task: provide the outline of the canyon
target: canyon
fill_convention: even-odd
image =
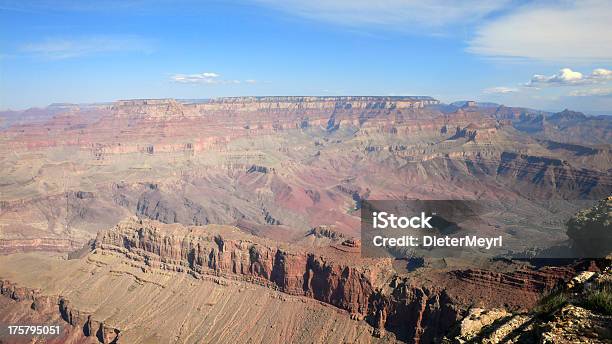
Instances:
[[[0,112],[0,310],[0,324],[31,321],[61,324],[63,333],[47,342],[98,343],[199,342],[205,339],[216,342],[438,342],[475,307],[526,313],[546,294],[581,271],[604,269],[588,260],[546,264],[533,259],[578,240],[566,234],[566,223],[580,210],[589,208],[612,193],[612,120],[605,116],[593,117],[567,110],[557,113],[503,106],[445,105],[430,97],[235,97],[200,100],[144,99],[85,105],[63,104],[20,112]],[[360,252],[360,204],[367,199],[478,200],[485,204],[482,233],[498,233],[512,246],[504,258],[475,253],[456,258],[364,258]]]
[[[324,323],[304,328],[279,329],[277,341],[295,342],[307,332],[322,326],[330,331],[316,332],[320,342],[353,341],[389,341],[430,342],[443,337],[447,329],[464,316],[467,305],[487,307],[504,306],[514,310],[526,309],[535,303],[539,295],[572,276],[575,271],[571,267],[534,269],[526,265],[519,267],[498,263],[499,273],[483,270],[454,270],[434,269],[419,278],[397,275],[390,260],[370,260],[361,258],[358,252],[346,252],[329,246],[311,250],[245,234],[239,228],[216,225],[185,227],[179,224],[164,224],[156,221],[131,218],[110,229],[99,233],[89,252],[83,257],[72,259],[44,256],[34,253],[1,257],[2,294],[13,301],[4,310],[28,320],[29,315],[16,310],[21,303],[31,303],[34,310],[54,314],[56,322],[62,320],[75,327],[64,332],[65,337],[94,337],[105,343],[124,341],[134,343],[143,341],[147,336],[165,342],[176,334],[178,341],[197,342],[205,329],[179,323],[168,324],[164,320],[185,317],[185,321],[204,321],[209,317],[222,317],[241,312],[257,312],[232,321],[232,327],[224,327],[225,340],[258,340],[256,334],[239,330],[263,321],[270,323],[264,329],[287,326],[273,311],[288,312],[301,303],[310,312],[293,313],[294,321],[312,320],[315,314],[332,314]],[[253,300],[241,300],[238,307],[215,311],[209,308],[217,303],[236,302],[234,293]],[[163,328],[152,327],[163,320]],[[221,297],[211,301],[221,289]],[[21,266],[23,271],[14,271],[15,266]],[[180,295],[168,295],[169,290]]]

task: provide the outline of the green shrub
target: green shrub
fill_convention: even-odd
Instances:
[[[534,309],[537,314],[544,315],[549,315],[553,313],[564,305],[568,302],[568,296],[562,291],[555,291],[545,296],[540,300],[538,304]]]
[[[612,289],[608,286],[604,286],[600,288],[595,288],[595,290],[587,295],[584,301],[584,307],[588,309],[608,315],[612,315]]]

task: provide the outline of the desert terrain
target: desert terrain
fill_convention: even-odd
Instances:
[[[612,120],[606,116],[589,116],[568,110],[556,113],[472,102],[443,104],[431,97],[358,97],[235,97],[204,100],[141,99],[99,104],[55,104],[46,108],[0,113],[0,324],[59,324],[62,335],[39,339],[48,343],[236,343],[241,342],[294,343],[395,342],[424,343],[460,340],[452,330],[477,308],[504,311],[494,320],[507,319],[513,332],[531,318],[515,318],[535,307],[541,298],[585,270],[605,277],[609,259],[585,255],[572,260],[537,260],[539,254],[579,242],[566,225],[582,209],[603,209],[601,219],[609,218],[612,172]],[[498,231],[513,248],[498,258],[477,253],[446,259],[416,259],[368,258],[361,255],[360,207],[363,200],[416,200],[476,200],[487,205],[483,232]],[[16,339],[0,331],[0,343],[31,342],[25,337]],[[612,338],[598,332],[593,341]]]

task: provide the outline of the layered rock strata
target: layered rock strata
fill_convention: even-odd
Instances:
[[[97,251],[118,254],[151,268],[188,273],[198,278],[209,275],[248,281],[290,294],[309,297],[345,310],[359,319],[365,319],[376,329],[375,334],[382,334],[386,329],[394,332],[400,339],[412,342],[429,342],[442,337],[445,330],[459,319],[469,304],[480,302],[487,306],[504,305],[522,310],[534,304],[541,293],[549,290],[572,273],[570,269],[547,269],[540,271],[527,268],[517,272],[499,273],[473,270],[444,272],[432,270],[429,278],[416,281],[407,276],[399,276],[392,270],[390,261],[362,259],[358,253],[348,253],[331,247],[310,251],[294,245],[280,244],[260,238],[249,236],[232,227],[214,226],[184,228],[178,225],[166,225],[147,220],[130,219],[109,230],[99,233],[94,246]],[[492,298],[484,300],[477,293],[471,294],[470,289],[487,289]]]

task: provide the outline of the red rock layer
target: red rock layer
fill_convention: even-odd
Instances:
[[[387,260],[374,261],[361,259],[357,253],[349,253],[331,250],[318,253],[305,251],[295,246],[280,246],[274,242],[246,235],[230,227],[209,226],[185,228],[179,225],[165,225],[152,221],[133,219],[122,223],[112,229],[99,233],[94,247],[98,250],[117,253],[154,268],[188,272],[197,277],[203,274],[211,274],[248,281],[273,288],[290,294],[304,295],[346,310],[358,318],[364,318],[379,331],[391,330],[401,339],[414,343],[429,342],[441,338],[451,325],[455,323],[469,306],[478,301],[488,304],[504,304],[523,309],[533,305],[539,295],[570,275],[568,271],[551,269],[540,271],[526,269],[515,273],[501,274],[477,270],[458,271],[447,273],[433,272],[431,277],[439,283],[411,280],[407,277],[394,276]],[[473,289],[491,291],[492,300],[484,300],[479,293],[465,293]]]
[[[62,343],[69,336],[74,342],[74,336],[65,332],[76,329],[78,330],[82,329],[82,336],[88,337],[95,336],[100,343],[114,343],[118,342],[120,335],[120,330],[109,326],[102,321],[94,320],[90,314],[81,311],[71,306],[69,302],[60,296],[54,296],[42,295],[40,290],[26,288],[15,285],[7,280],[0,280],[0,295],[15,301],[31,303],[30,309],[41,312],[55,312],[58,308],[62,319],[74,327],[70,328],[64,328],[63,332],[60,336],[49,339],[48,343]]]

